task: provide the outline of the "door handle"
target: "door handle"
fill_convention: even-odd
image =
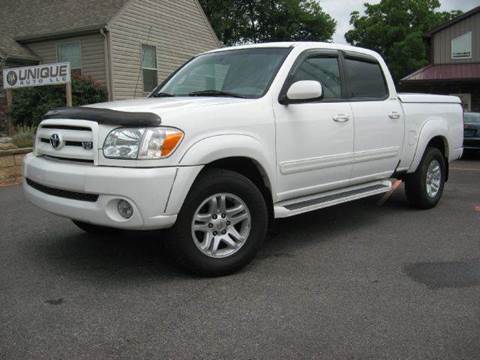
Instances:
[[[388,115],[390,119],[395,120],[400,118],[402,116],[397,112],[392,112]]]
[[[340,122],[341,123],[346,122],[350,120],[350,116],[349,116],[345,114],[339,114],[335,116],[334,115],[332,119],[336,122]]]

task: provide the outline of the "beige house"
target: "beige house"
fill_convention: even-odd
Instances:
[[[124,99],[144,96],[180,65],[197,53],[219,47],[220,44],[206,16],[197,0],[0,0],[0,11],[2,18],[0,25],[0,66],[12,67],[38,63],[71,62],[72,72],[92,77],[104,83],[108,90],[110,99]],[[3,90],[0,94],[0,104],[4,101]],[[2,109],[0,105],[0,122]]]
[[[429,43],[431,51],[431,64],[409,75],[401,80],[401,86],[403,91],[424,92],[458,95],[462,99],[465,111],[480,112],[480,6],[479,6],[437,27],[425,35]]]

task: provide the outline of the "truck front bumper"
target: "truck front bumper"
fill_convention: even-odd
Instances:
[[[174,188],[174,183],[179,171],[178,167],[148,168],[127,168],[92,166],[48,159],[30,154],[24,158],[24,191],[27,198],[37,206],[50,212],[68,218],[93,224],[123,229],[144,230],[167,228],[174,225],[180,205],[176,204],[168,206],[171,195]],[[117,207],[119,200],[125,200],[133,207],[133,215],[127,219],[121,216]],[[166,208],[174,209],[177,211],[168,213]],[[197,174],[199,169],[189,169]]]

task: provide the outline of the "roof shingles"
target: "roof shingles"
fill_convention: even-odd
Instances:
[[[0,23],[0,56],[16,57],[35,60],[36,56],[25,47],[20,45],[16,40],[41,37],[43,35],[56,34],[66,32],[73,32],[80,29],[93,28],[100,28],[108,23],[109,21],[129,0],[10,0],[1,0],[0,5],[0,12],[2,16]]]

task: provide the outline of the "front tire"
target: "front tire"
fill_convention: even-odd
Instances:
[[[444,188],[446,173],[446,165],[444,156],[438,148],[429,147],[426,150],[422,160],[416,172],[407,176],[405,183],[406,196],[411,206],[422,209],[429,209],[436,206],[442,196]]]
[[[204,172],[195,183],[189,193],[178,216],[176,224],[170,231],[170,238],[168,244],[169,250],[183,268],[192,273],[207,276],[219,276],[229,274],[237,271],[252,261],[264,241],[268,226],[268,211],[264,197],[256,185],[243,175],[232,171],[220,169],[209,169]]]

